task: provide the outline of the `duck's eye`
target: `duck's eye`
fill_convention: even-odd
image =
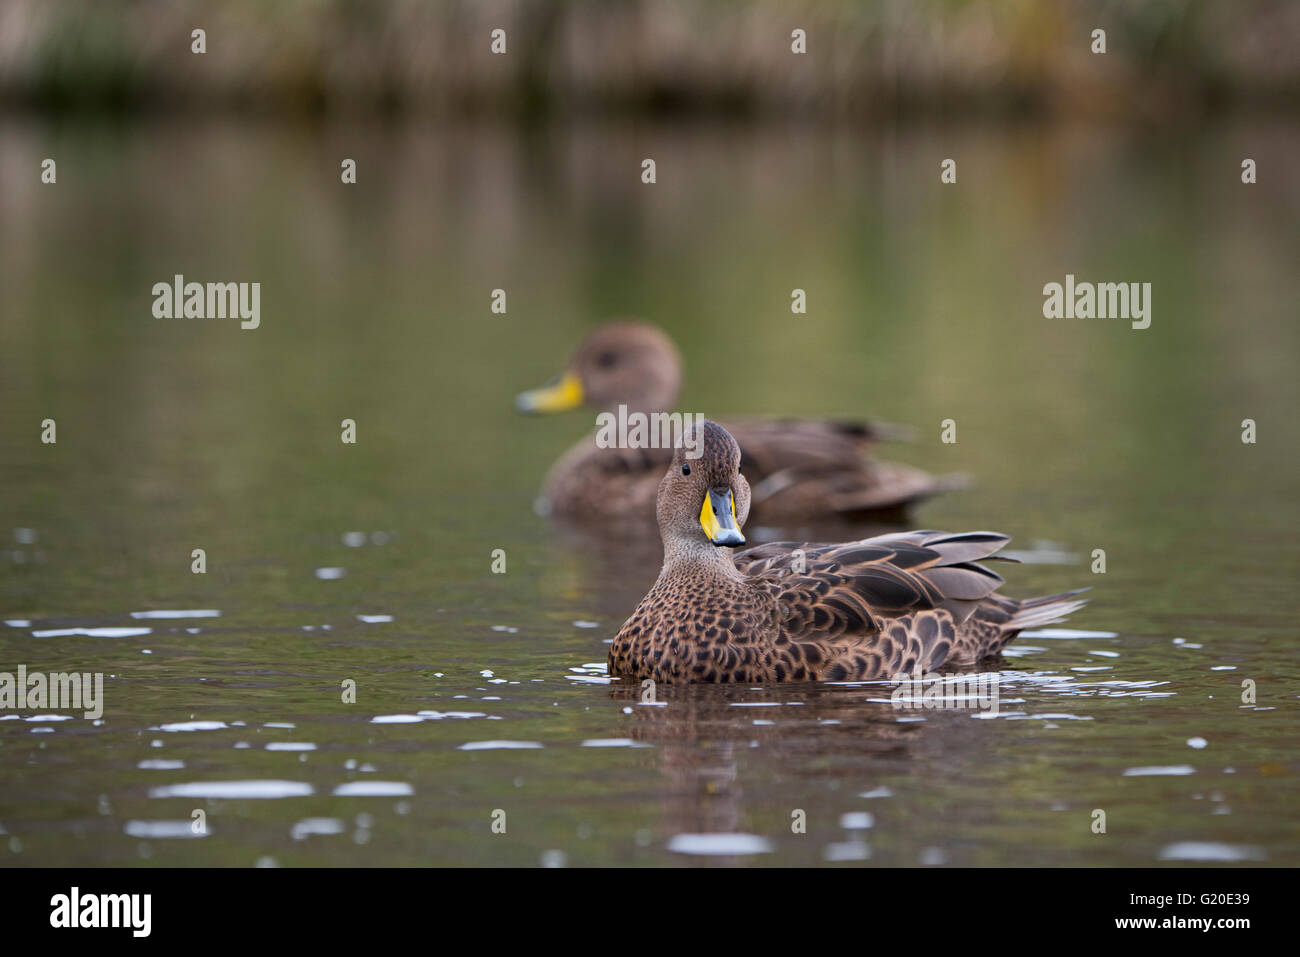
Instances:
[[[681,470],[683,475],[691,475],[691,470],[689,464],[683,464]]]
[[[608,369],[617,364],[618,360],[617,353],[610,351],[599,353],[596,360],[598,367]]]

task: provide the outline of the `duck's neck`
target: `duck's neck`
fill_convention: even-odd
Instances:
[[[715,546],[702,539],[670,537],[666,536],[664,540],[664,560],[661,576],[678,574],[711,575],[738,580],[741,576],[735,567],[732,549]]]

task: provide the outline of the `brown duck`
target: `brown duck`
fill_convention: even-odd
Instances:
[[[935,477],[914,467],[868,459],[865,455],[877,439],[897,437],[900,429],[866,423],[799,419],[752,419],[727,422],[741,449],[741,471],[750,483],[756,522],[772,524],[818,518],[900,519],[908,506],[931,495],[965,484],[961,476]],[[617,321],[598,326],[575,350],[564,373],[547,386],[520,394],[515,401],[520,412],[552,413],[584,406],[600,411],[661,412],[673,409],[681,383],[681,361],[672,339],[656,327],[641,322]],[[664,468],[672,459],[673,448],[600,448],[590,435],[556,461],[545,480],[539,505],[545,513],[600,519],[650,513]]]
[[[609,658],[610,675],[668,682],[744,682],[881,679],[903,672],[969,665],[994,656],[1023,629],[1056,621],[1085,604],[1074,592],[1024,601],[996,594],[1004,579],[977,563],[994,555],[1010,538],[994,532],[911,531],[840,544],[774,542],[735,553],[751,504],[750,488],[740,469],[742,453],[735,439],[718,424],[705,421],[702,454],[692,461],[680,445],[659,487],[656,510],[665,552],[661,575],[612,642]]]

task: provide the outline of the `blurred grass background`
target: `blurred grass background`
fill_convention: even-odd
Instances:
[[[1294,106],[1300,86],[1300,5],[1290,0],[1207,2],[1196,0],[1005,0],[996,3],[949,0],[699,2],[695,0],[614,0],[598,3],[528,0],[287,0],[177,0],[170,2],[79,0],[6,0],[0,13],[0,102],[39,109],[108,108],[419,111],[443,114],[518,115],[695,110],[823,116],[918,115],[933,110],[973,113],[1052,113],[1170,119],[1235,107]],[[493,28],[507,30],[507,55],[492,55],[488,39]],[[790,47],[793,29],[806,30],[808,53],[795,58]],[[1091,53],[1091,30],[1106,29],[1107,55]],[[191,54],[191,30],[206,30],[207,53]]]

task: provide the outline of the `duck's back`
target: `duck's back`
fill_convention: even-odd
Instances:
[[[770,420],[750,419],[731,425],[742,451],[741,470],[753,489],[752,520],[759,524],[823,517],[898,517],[913,503],[962,484],[959,478],[939,478],[909,466],[864,458],[878,434],[871,424],[789,419]],[[668,448],[603,448],[596,445],[593,433],[566,452],[552,467],[544,483],[543,497],[554,514],[602,518],[643,516],[652,521],[659,482],[674,453]]]
[[[1022,629],[1057,621],[1083,605],[1074,592],[1020,601],[995,593],[1003,578],[978,563],[991,558],[1010,538],[995,532],[952,533],[916,530],[834,545],[815,543],[771,543],[737,553],[735,566],[754,584],[770,591],[782,611],[782,636],[792,645],[813,644],[828,661],[817,676],[830,680],[882,678],[919,668],[927,672],[946,666],[966,666],[998,654]]]

